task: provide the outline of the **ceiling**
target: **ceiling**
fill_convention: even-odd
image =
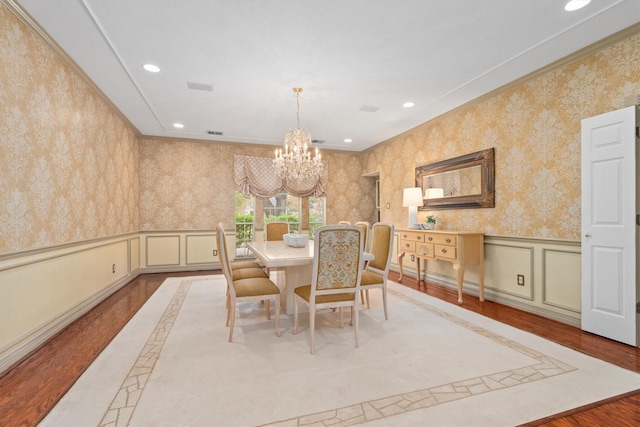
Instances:
[[[143,135],[256,144],[281,145],[285,131],[296,126],[296,99],[293,87],[302,87],[299,116],[302,128],[307,128],[322,149],[361,151],[438,116],[640,21],[640,0],[594,0],[582,10],[565,12],[565,0],[244,0],[8,0],[24,9],[63,49]],[[141,66],[150,62],[160,67],[160,73],[148,73]],[[414,108],[403,108],[403,102],[415,102]],[[172,127],[175,122],[184,124],[183,130]],[[223,133],[213,137],[208,131]]]

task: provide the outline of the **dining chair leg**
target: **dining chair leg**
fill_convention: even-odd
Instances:
[[[296,297],[294,300],[294,325],[292,333],[295,334],[297,333],[299,312],[298,305],[298,301]]]
[[[280,303],[280,297],[281,296],[277,295],[275,301],[275,323],[276,335],[280,338],[281,334],[279,327],[279,323]]]
[[[226,301],[226,310],[227,314],[226,323],[227,328],[229,326],[230,318],[230,313],[231,309],[230,304],[230,296],[227,292]]]
[[[314,354],[314,340],[315,318],[315,309],[314,304],[310,304],[309,311],[309,316],[310,338],[310,350],[311,354]]]
[[[359,345],[358,340],[358,336],[359,316],[359,311],[354,301],[354,306],[352,306],[352,316],[354,319],[354,327],[355,345],[356,349]]]
[[[364,304],[365,302],[365,292],[366,291],[362,290],[360,292],[361,303]]]
[[[271,320],[270,309],[270,300],[266,299],[268,300],[263,300],[265,306],[266,314],[266,318],[267,320]]]
[[[385,318],[385,320],[388,320],[387,303],[387,291],[386,287],[384,287],[382,288],[383,296],[383,303]]]
[[[366,300],[367,308],[370,309],[370,303],[369,294],[369,290],[367,290],[369,289],[365,290]]]
[[[340,328],[343,328],[343,308],[341,307],[339,307],[339,324]]]
[[[230,324],[229,329],[230,327],[229,336],[229,342],[232,342],[233,333],[234,329],[235,315],[235,301],[230,301],[229,314],[230,320]]]

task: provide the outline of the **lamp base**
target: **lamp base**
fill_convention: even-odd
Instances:
[[[409,209],[408,227],[411,229],[419,229],[420,227],[418,223],[417,222],[417,207],[415,206],[410,206]]]

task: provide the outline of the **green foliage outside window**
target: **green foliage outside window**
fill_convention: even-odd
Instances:
[[[253,214],[244,214],[236,213],[235,217],[236,239],[236,248],[243,247],[247,241],[252,241],[254,234]]]

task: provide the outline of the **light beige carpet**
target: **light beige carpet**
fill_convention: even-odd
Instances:
[[[302,316],[300,333],[292,335],[293,316],[281,315],[282,338],[275,337],[273,321],[266,321],[262,304],[242,304],[237,320],[234,342],[228,344],[225,323],[225,282],[221,275],[168,279],[75,384],[40,425],[45,426],[247,426],[267,425],[288,426],[338,426],[364,423],[375,426],[513,426],[639,388],[640,375],[590,357],[394,283],[389,286],[389,320],[385,321],[378,292],[372,291],[372,307],[360,311],[360,347],[355,349],[352,327],[338,328],[337,312],[322,312],[317,323],[315,355],[309,354],[307,316]]]

